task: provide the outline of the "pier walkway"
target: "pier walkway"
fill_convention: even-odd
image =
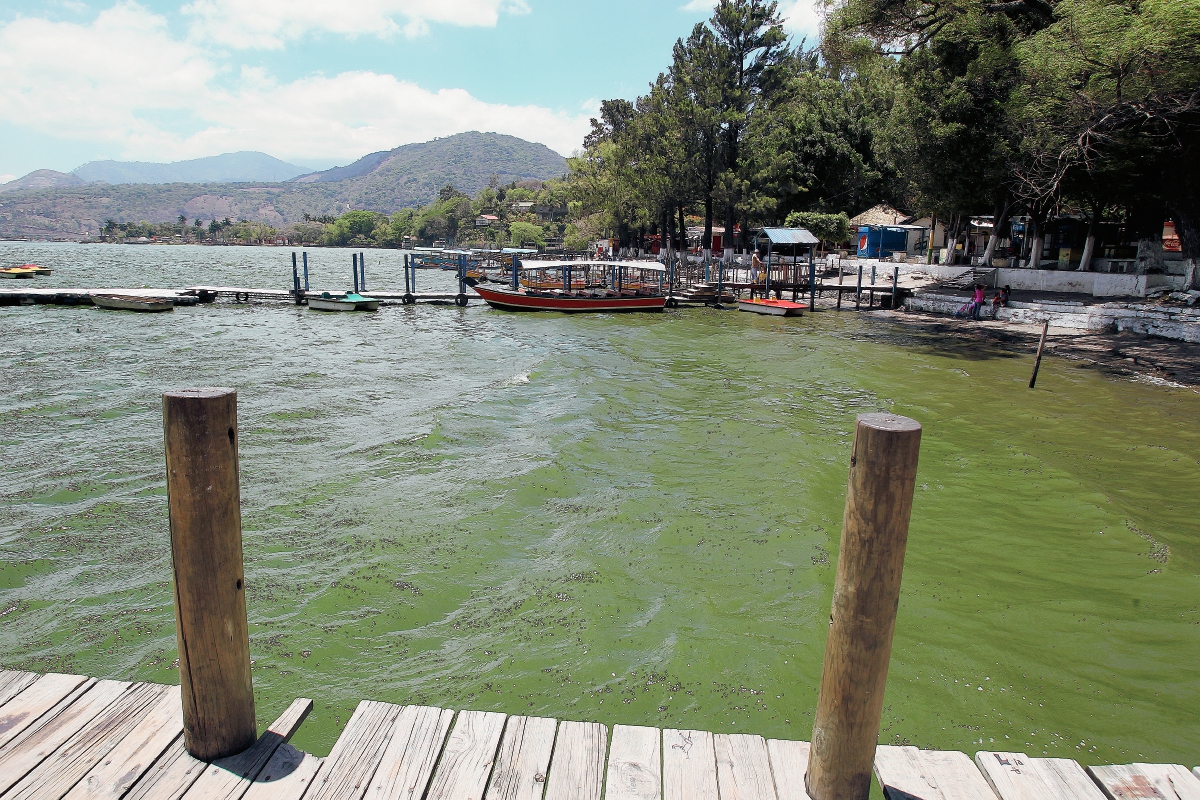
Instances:
[[[774,800],[807,800],[803,782],[809,755],[808,743],[742,735],[603,724],[362,701],[326,759],[303,753],[287,743],[312,708],[312,700],[296,700],[246,752],[209,764],[193,758],[184,750],[180,687],[93,679],[81,676],[4,671],[0,673],[0,799],[19,799],[238,800],[350,800],[396,798],[415,800]],[[1200,777],[1182,766],[1140,764],[1085,768],[1072,760],[983,751],[973,759],[961,752],[920,751],[912,747],[877,747],[874,771],[889,800],[1125,800],[1133,798],[1200,800]]]

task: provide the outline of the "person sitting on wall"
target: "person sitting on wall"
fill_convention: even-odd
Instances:
[[[997,292],[992,299],[993,312],[997,311],[1000,307],[1007,307],[1011,290],[1007,284],[1003,289]]]

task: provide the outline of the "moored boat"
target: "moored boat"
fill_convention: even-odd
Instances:
[[[808,305],[780,299],[764,298],[756,298],[754,299],[742,299],[738,301],[739,310],[759,314],[777,316],[798,316],[808,309]]]
[[[376,311],[381,303],[378,299],[365,296],[352,292],[348,292],[343,295],[335,295],[328,292],[322,292],[320,296],[310,295],[307,298],[308,307],[313,310],[338,312],[345,311]]]
[[[90,295],[93,304],[99,307],[112,310],[124,310],[144,312],[160,312],[173,311],[175,305],[173,299],[161,297],[112,294],[94,293]]]
[[[40,273],[38,269],[27,267],[11,267],[7,268],[0,268],[0,277],[12,279],[31,279]]]
[[[511,311],[613,312],[634,311],[660,311],[665,307],[668,299],[664,285],[665,269],[660,263],[648,262],[567,261],[563,262],[529,262],[519,265],[509,286],[474,286],[475,291],[493,308]]]

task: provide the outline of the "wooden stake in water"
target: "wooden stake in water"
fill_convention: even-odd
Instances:
[[[163,394],[163,406],[168,502],[185,747],[192,756],[205,762],[238,753],[253,745],[257,737],[249,648],[244,579],[237,438],[236,393],[233,389],[188,389]]]
[[[865,414],[858,417],[852,453],[829,631],[812,738],[810,758],[805,783],[812,800],[868,800],[900,588],[921,438],[921,426],[914,420],[891,414]]]
[[[1035,388],[1036,382],[1042,359],[1044,348],[1047,338],[1049,322],[1046,320],[1044,325],[1040,340],[1034,367],[1029,384],[1030,389]]]

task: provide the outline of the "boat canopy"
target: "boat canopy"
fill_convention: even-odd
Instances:
[[[819,239],[806,229],[800,228],[762,228],[762,234],[774,245],[815,245],[820,243]]]
[[[667,268],[663,264],[653,261],[619,261],[597,260],[578,260],[574,261],[532,261],[520,263],[519,270],[527,272],[554,269],[589,267],[610,268],[623,268],[627,270],[643,270],[655,272],[666,272]]]

